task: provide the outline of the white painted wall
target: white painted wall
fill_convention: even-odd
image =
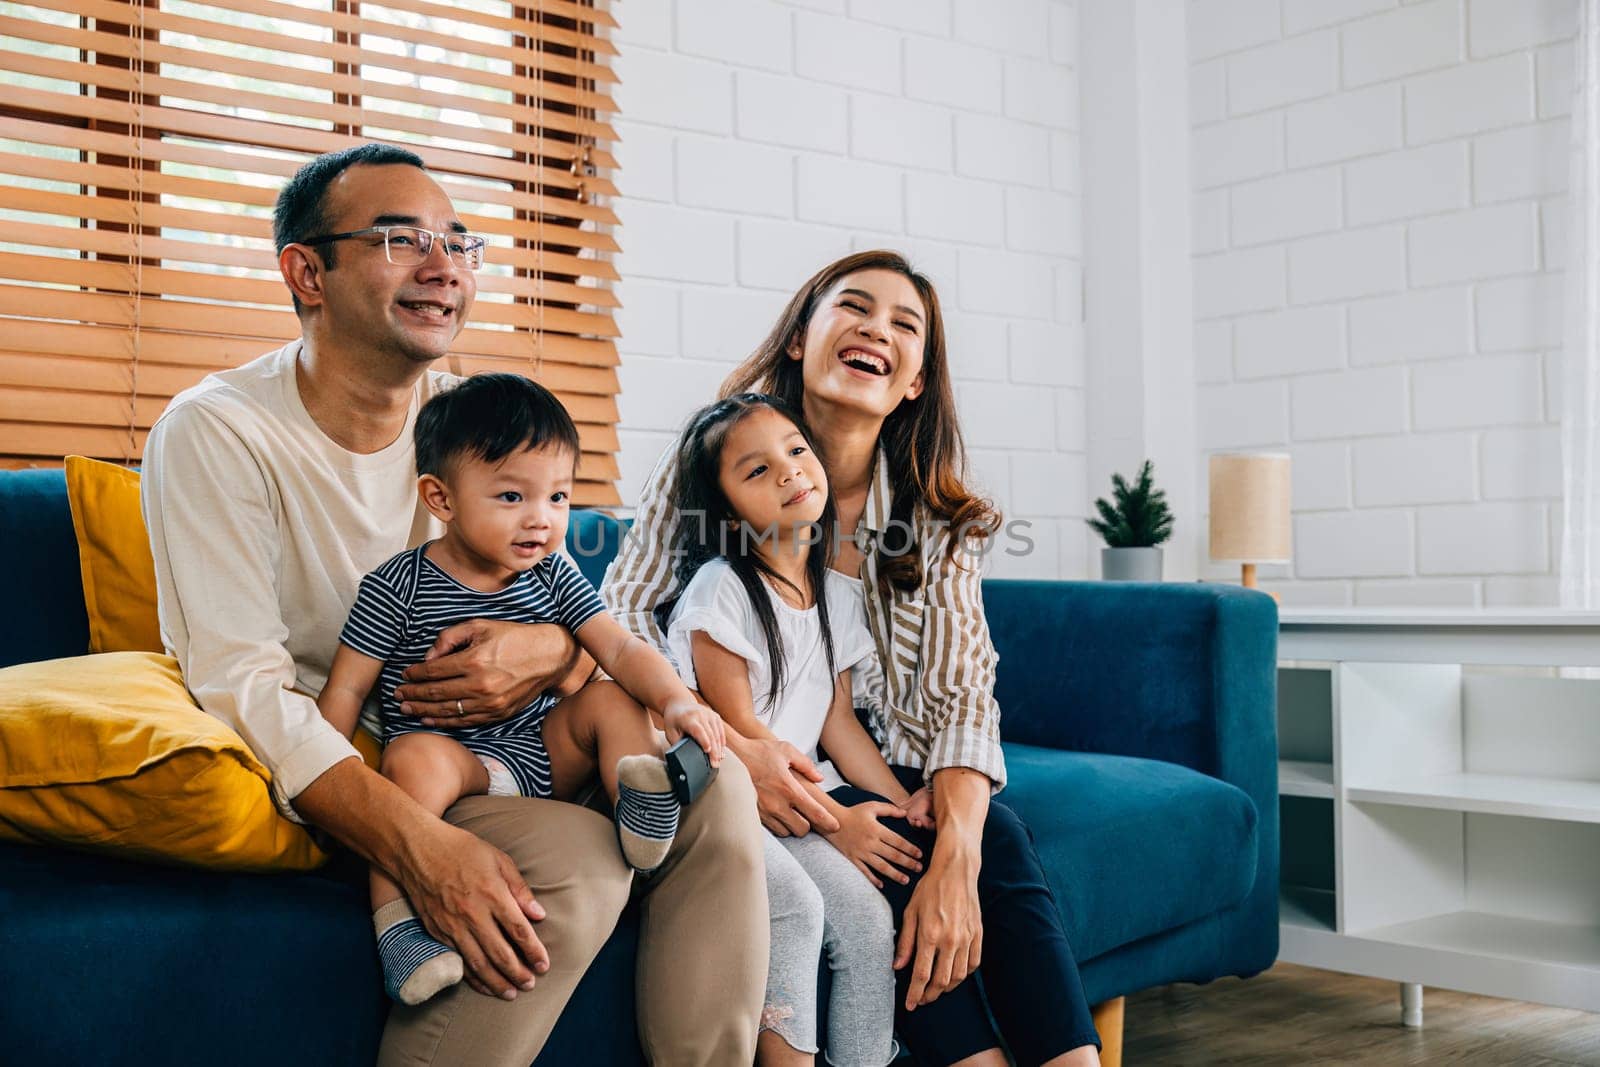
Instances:
[[[1289,604],[1515,605],[1556,603],[1561,465],[1558,440],[1562,233],[1576,0],[1191,0],[1188,8],[1191,88],[1195,331],[1200,451],[1287,445],[1295,467],[1295,562],[1262,571]]]
[[[1016,559],[997,554],[993,573],[1006,576],[1082,577],[1088,554],[1084,376],[1076,6],[1063,0],[627,0],[610,8],[618,20],[619,130],[620,299],[622,497],[631,505],[647,472],[689,412],[711,399],[723,376],[759,341],[795,288],[824,263],[853,250],[884,246],[901,249],[936,281],[946,314],[959,403],[976,475],[1010,517],[1030,520],[1034,552]]]
[[[1202,498],[1192,463],[1196,447],[1196,388],[1193,329],[1186,22],[1182,5],[1171,0],[1083,0],[1080,9],[1084,215],[1084,247],[1088,464],[1090,485],[1109,488],[1114,471],[1131,477],[1148,458],[1175,519],[1163,562],[1166,580],[1193,580],[1203,548]]]

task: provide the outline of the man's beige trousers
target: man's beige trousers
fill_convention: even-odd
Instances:
[[[686,811],[672,851],[646,887],[636,973],[639,1030],[647,1059],[660,1067],[747,1067],[752,1062],[768,962],[768,913],[759,825],[753,788],[745,769],[729,754],[714,785]],[[549,952],[551,967],[533,989],[508,1002],[474,992],[464,983],[416,1008],[392,1007],[378,1058],[381,1067],[530,1067],[586,969],[611,933],[629,896],[633,875],[621,857],[612,820],[592,810],[548,799],[469,797],[452,806],[445,818],[507,852],[518,865],[548,916],[534,927]]]

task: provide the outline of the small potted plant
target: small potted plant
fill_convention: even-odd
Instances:
[[[1100,517],[1085,520],[1104,539],[1106,546],[1102,551],[1103,579],[1130,581],[1160,581],[1162,576],[1162,551],[1159,546],[1170,538],[1174,521],[1166,502],[1164,492],[1152,486],[1153,466],[1147,459],[1141,467],[1136,481],[1131,485],[1119,474],[1112,474],[1114,505],[1104,498],[1096,499],[1095,505]]]

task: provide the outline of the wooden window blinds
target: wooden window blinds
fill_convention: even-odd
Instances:
[[[575,504],[617,504],[613,235],[611,129],[610,15],[578,0],[30,0],[0,0],[0,466],[54,465],[68,452],[135,463],[148,430],[173,395],[215,370],[238,365],[299,335],[271,242],[271,211],[279,187],[312,155],[374,139],[414,149],[453,199],[464,223],[490,240],[475,308],[447,363],[458,374],[500,369],[524,373],[557,392],[578,423],[583,447]]]

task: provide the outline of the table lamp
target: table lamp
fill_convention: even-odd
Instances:
[[[1209,459],[1210,539],[1210,559],[1214,562],[1236,562],[1242,565],[1242,586],[1256,588],[1256,565],[1263,563],[1289,563],[1291,552],[1291,498],[1290,457],[1284,453],[1216,454]]]

